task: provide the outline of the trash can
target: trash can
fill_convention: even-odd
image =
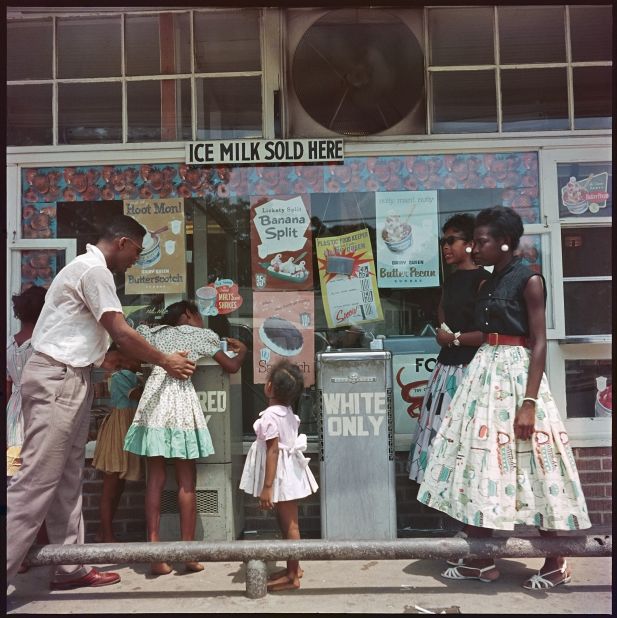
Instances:
[[[322,352],[316,355],[316,367],[319,410],[321,526],[323,538],[333,540],[394,540],[397,534],[396,513],[391,351],[373,350],[341,349]]]

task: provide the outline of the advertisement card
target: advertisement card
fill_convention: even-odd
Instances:
[[[383,193],[375,192],[376,220],[377,269],[378,286],[386,288],[433,287],[439,286],[439,261],[437,191],[395,191]]]
[[[219,279],[217,278],[215,282],[206,286],[202,286],[195,291],[196,300],[199,311],[203,316],[213,316],[229,314],[237,310],[243,304],[243,298],[239,293],[239,289],[238,284],[229,279]]]
[[[279,199],[255,198],[251,205],[251,255],[253,282],[253,289],[257,291],[278,290],[308,290],[313,288],[312,261],[312,236],[310,226],[309,196],[297,196]]]
[[[186,268],[184,198],[165,198],[167,199],[124,200],[124,214],[132,217],[148,230],[143,239],[143,251],[135,265],[127,270],[125,276],[125,294],[183,293],[186,289]]]
[[[379,321],[383,319],[383,315],[375,275],[375,266],[369,234],[367,229],[339,236],[316,238],[316,248],[322,296],[327,323],[330,328]]]
[[[314,292],[254,292],[253,297],[253,317],[254,321],[253,340],[253,348],[254,382],[263,384],[267,381],[268,371],[273,364],[282,359],[286,359],[298,365],[303,372],[306,387],[313,385],[315,381],[314,368]]]

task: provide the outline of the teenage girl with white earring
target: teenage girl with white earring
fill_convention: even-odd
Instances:
[[[457,269],[445,279],[438,309],[438,318],[442,327],[437,329],[437,341],[442,348],[433,372],[420,410],[419,427],[409,455],[409,479],[422,482],[432,442],[441,422],[442,414],[447,408],[461,379],[465,368],[482,342],[482,333],[474,330],[473,318],[475,298],[481,283],[490,276],[487,271],[475,265],[471,257],[473,234],[475,218],[468,214],[457,214],[447,220],[442,229],[444,236],[440,239],[443,261]]]
[[[464,534],[471,537],[491,537],[493,529],[512,530],[516,524],[537,526],[542,536],[553,536],[557,530],[576,530],[589,528],[591,524],[568,436],[544,373],[546,357],[546,326],[545,319],[546,289],[543,277],[523,264],[514,254],[524,230],[520,216],[513,209],[498,206],[481,211],[477,216],[472,255],[476,263],[494,266],[494,271],[480,289],[475,310],[476,323],[483,332],[484,342],[468,366],[461,383],[444,416],[435,441],[417,497],[420,502],[446,513],[465,524]],[[548,556],[540,570],[522,583],[524,588],[543,591],[570,582],[571,572],[563,556]],[[472,579],[489,582],[500,576],[493,559],[464,559],[450,562],[442,577],[459,580]]]

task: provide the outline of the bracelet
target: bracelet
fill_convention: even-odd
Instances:
[[[538,399],[535,399],[531,397],[525,397],[522,400],[523,402],[528,401],[533,402],[531,403],[537,404]]]

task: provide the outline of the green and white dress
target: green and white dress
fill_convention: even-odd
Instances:
[[[124,450],[143,456],[162,456],[166,458],[197,459],[214,453],[211,437],[198,398],[191,380],[181,380],[173,377],[156,365],[147,381],[132,423],[125,438]],[[141,325],[136,330],[164,354],[187,350],[189,359],[195,361],[200,357],[213,356],[220,348],[220,338],[211,330],[188,325],[174,326],[163,325],[152,327]]]

